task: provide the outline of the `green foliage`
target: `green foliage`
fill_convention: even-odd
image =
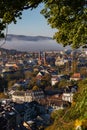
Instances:
[[[85,0],[49,0],[13,0],[7,0],[5,1],[1,0],[0,3],[0,37],[3,37],[3,31],[6,27],[6,24],[10,24],[12,22],[16,23],[18,18],[21,19],[22,13],[23,10],[36,8],[40,3],[44,3],[44,9],[40,12],[44,15],[48,22],[48,24],[50,24],[52,28],[56,28],[57,30],[57,31],[54,36],[54,38],[58,43],[62,43],[64,45],[62,46],[70,45],[74,48],[79,48],[79,47],[87,44],[87,1]]]
[[[85,130],[87,129],[87,124],[86,126],[87,122],[87,110],[86,112],[87,106],[87,78],[86,80],[80,81],[79,80],[78,87],[79,85],[78,91],[74,96],[74,102],[73,102],[71,107],[64,110],[58,111],[57,110],[56,115],[54,112],[52,116],[54,120],[54,122],[51,126],[46,129],[47,130],[51,129],[58,130],[75,130],[75,124],[76,120],[81,121],[82,123],[82,128]]]
[[[33,80],[35,80],[35,78],[38,72],[33,72],[28,71],[24,72],[24,74],[25,78]],[[33,79],[33,77],[34,77],[34,78]]]
[[[6,79],[9,81],[13,80],[17,79],[15,80],[22,79],[24,78],[24,73],[21,71],[17,71],[17,72],[6,75]]]
[[[39,87],[37,86],[33,86],[32,90],[39,90]]]
[[[41,87],[45,89],[46,87],[51,85],[51,76],[49,74],[45,74],[42,78],[40,85]]]
[[[4,99],[8,98],[8,95],[4,95],[6,94],[0,92],[0,99],[3,99],[6,98]]]
[[[64,111],[60,109],[60,110],[53,111],[51,114],[51,119],[54,120],[60,118],[60,115],[61,117],[64,113]]]
[[[62,79],[58,84],[58,88],[64,88],[72,84],[65,79]]]
[[[22,11],[30,8],[31,9],[36,8],[38,5],[42,0],[36,0],[38,1],[30,0],[5,0],[7,1],[0,0],[0,37],[3,37],[4,36],[3,33],[4,28],[5,30],[6,24],[10,24],[12,22],[16,23],[17,22],[17,18],[21,19]]]
[[[80,74],[86,77],[87,77],[87,73],[86,69],[87,69],[86,67],[82,67],[81,69],[80,67]]]
[[[45,2],[45,6],[43,10],[41,11],[42,15],[43,13],[46,19],[47,17],[48,22],[51,26],[52,28],[56,28],[58,31],[55,33],[54,38],[58,43],[62,43],[64,47],[65,46],[68,45],[72,45],[73,48],[78,48],[83,45],[86,44],[87,44],[87,19],[86,21],[87,17],[87,8],[85,0],[72,0],[74,1],[68,0],[55,0],[57,1],[51,0],[49,0]]]
[[[1,77],[0,78],[0,92],[4,92],[4,88],[6,91],[8,88],[8,84],[7,86],[8,83],[6,79]]]
[[[16,80],[10,80],[8,83],[8,88],[11,88],[16,82]]]

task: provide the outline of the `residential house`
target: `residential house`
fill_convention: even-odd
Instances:
[[[52,75],[51,80],[51,84],[52,86],[59,82],[60,80],[58,77],[58,75]]]
[[[65,101],[70,102],[70,104],[73,100],[73,93],[63,93],[62,96],[62,100]]]
[[[44,92],[41,90],[37,90],[33,91],[31,90],[29,91],[20,91],[14,92],[12,96],[12,100],[15,102],[28,102],[35,101],[39,101],[39,100],[44,98]]]
[[[6,68],[11,69],[9,70],[16,69],[14,70],[18,69],[18,67],[16,63],[14,62],[9,62],[11,63],[6,63],[5,66]]]
[[[37,79],[41,80],[45,74],[49,74],[50,73],[46,70],[44,69],[40,71],[39,72],[36,77]]]
[[[19,126],[21,122],[21,118],[19,113],[14,109],[15,108],[11,106],[11,104],[6,103],[8,102],[3,103],[5,102],[2,102],[0,108],[0,129],[3,130],[10,130],[18,128],[18,126]]]
[[[70,78],[70,80],[74,80],[77,81],[82,79],[81,74],[79,73],[74,73]]]
[[[60,66],[65,64],[64,59],[58,56],[55,62],[55,64],[56,66]]]
[[[48,106],[50,106],[52,110],[56,110],[63,109],[66,107],[67,107],[67,101],[62,100],[62,95],[58,94],[56,94],[52,96],[48,96],[47,98],[47,102]]]

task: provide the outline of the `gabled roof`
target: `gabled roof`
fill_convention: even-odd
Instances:
[[[81,78],[81,74],[79,73],[75,73],[70,77],[73,78]]]
[[[41,71],[36,75],[39,76],[44,76],[45,74],[46,73]]]

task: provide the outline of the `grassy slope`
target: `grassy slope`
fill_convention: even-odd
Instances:
[[[78,83],[79,89],[78,87],[78,91],[74,96],[74,100],[71,107],[66,109],[67,110],[60,111],[62,110],[57,111],[56,114],[52,113],[52,118],[54,118],[54,121],[52,125],[45,129],[48,130],[75,130],[75,129],[77,125],[81,125],[82,126],[82,130],[87,130],[87,79],[85,80],[81,81]]]

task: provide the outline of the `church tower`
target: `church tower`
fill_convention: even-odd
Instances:
[[[41,52],[39,52],[38,55],[38,64],[41,65]]]
[[[45,66],[46,64],[46,52],[44,52],[44,60],[43,58],[44,62],[43,60]]]

